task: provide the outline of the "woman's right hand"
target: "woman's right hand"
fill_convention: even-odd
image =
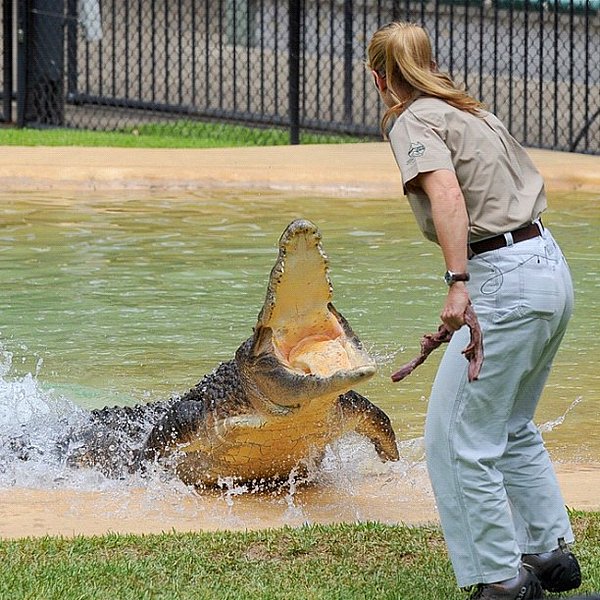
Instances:
[[[450,286],[444,307],[441,313],[440,317],[442,321],[450,331],[456,331],[462,327],[465,323],[465,312],[467,307],[470,303],[470,297],[466,286],[464,282],[456,282]]]

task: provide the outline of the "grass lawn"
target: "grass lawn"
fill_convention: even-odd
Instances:
[[[22,598],[52,600],[147,599],[341,599],[450,600],[466,598],[466,594],[457,589],[440,530],[435,526],[408,527],[363,523],[243,532],[204,533],[172,533],[142,536],[111,535],[96,537],[26,539],[0,542],[0,598],[14,600]],[[573,512],[572,517],[578,540],[575,550],[580,558],[584,575],[582,592],[600,590],[600,513]]]
[[[146,148],[199,148],[280,145],[289,144],[289,133],[286,129],[249,127],[236,125],[179,120],[136,125],[116,131],[96,131],[73,129],[18,129],[10,127],[0,127],[0,145],[43,146],[92,146]],[[365,139],[351,136],[309,133],[302,132],[300,140],[302,144],[358,142]]]

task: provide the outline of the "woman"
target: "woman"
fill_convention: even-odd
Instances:
[[[382,122],[403,178],[404,188],[419,226],[426,237],[440,245],[445,262],[448,292],[440,318],[454,333],[433,384],[425,428],[427,463],[447,544],[459,587],[476,586],[473,598],[519,600],[541,597],[543,589],[562,592],[580,586],[580,567],[566,544],[573,542],[573,534],[550,459],[532,419],[551,366],[572,311],[573,291],[568,266],[555,240],[539,219],[547,205],[542,178],[521,146],[509,134],[500,121],[435,67],[428,34],[418,25],[396,22],[377,30],[369,44],[367,64],[386,109]],[[467,362],[460,352],[468,343],[468,327],[463,327],[465,308],[472,302],[483,331],[485,360],[478,381],[467,382]]]

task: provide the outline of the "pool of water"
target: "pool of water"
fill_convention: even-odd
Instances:
[[[309,218],[319,226],[330,262],[335,302],[379,364],[379,374],[360,390],[389,414],[401,444],[421,438],[429,388],[442,350],[402,383],[392,384],[388,375],[418,352],[421,334],[435,330],[445,294],[442,259],[436,248],[421,237],[404,200],[342,198],[299,198],[275,193],[203,192],[133,192],[0,195],[0,411],[0,425],[8,420],[26,422],[34,414],[50,421],[80,407],[86,408],[151,401],[185,391],[221,361],[230,359],[238,346],[251,332],[264,298],[266,281],[277,254],[277,239],[292,218]],[[597,230],[600,226],[600,198],[589,193],[552,196],[551,209],[545,220],[569,257],[576,288],[576,311],[536,417],[555,460],[600,461],[598,426],[599,374],[597,365],[600,343],[596,331],[600,286]]]

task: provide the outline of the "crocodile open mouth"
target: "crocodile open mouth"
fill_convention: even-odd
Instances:
[[[376,370],[375,362],[367,353],[345,319],[332,305],[333,290],[329,274],[328,260],[322,248],[320,232],[314,224],[306,220],[296,220],[289,225],[280,238],[278,259],[271,272],[265,301],[254,332],[258,334],[253,351],[255,356],[268,352],[273,354],[283,366],[299,375],[310,375],[325,379],[333,377],[342,389],[342,379],[347,379],[347,384],[370,377]]]

